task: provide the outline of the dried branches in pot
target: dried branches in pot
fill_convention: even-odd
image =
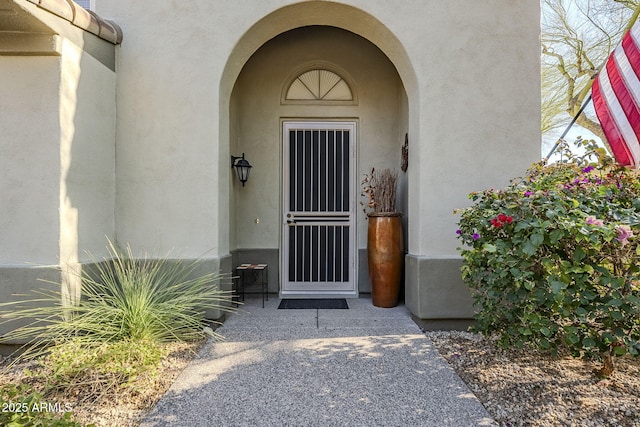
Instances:
[[[361,184],[362,188],[361,196],[366,197],[369,201],[359,203],[364,207],[363,211],[368,215],[375,214],[397,214],[396,206],[397,184],[398,172],[391,169],[385,169],[378,171],[372,168],[370,173],[366,174]]]

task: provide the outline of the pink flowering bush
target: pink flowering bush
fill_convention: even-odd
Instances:
[[[534,164],[523,178],[516,179],[503,190],[489,190],[470,194],[473,205],[460,211],[458,237],[465,246],[459,249],[464,259],[462,276],[472,292],[477,308],[476,329],[486,334],[497,333],[504,345],[523,346],[527,343],[554,352],[567,347],[575,356],[600,357],[612,368],[613,355],[640,354],[640,179],[635,171],[616,167],[601,151],[596,152],[598,161],[589,163],[589,155],[553,165]]]

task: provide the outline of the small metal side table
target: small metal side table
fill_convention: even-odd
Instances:
[[[268,264],[242,264],[236,267],[236,290],[236,294],[242,297],[243,302],[245,298],[245,288],[254,283],[260,285],[260,292],[262,296],[262,305],[264,309],[265,295],[268,302]]]

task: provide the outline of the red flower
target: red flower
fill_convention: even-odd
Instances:
[[[498,220],[504,223],[510,224],[513,220],[513,218],[504,214],[499,214],[497,218],[498,218]]]
[[[490,222],[494,227],[499,228],[505,224],[511,224],[513,221],[513,217],[505,215],[506,214],[499,214],[498,216],[490,220]]]

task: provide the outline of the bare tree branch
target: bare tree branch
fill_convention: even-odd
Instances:
[[[589,95],[594,78],[613,48],[618,44],[633,12],[638,10],[639,0],[563,0],[542,0],[541,43],[542,99],[542,128],[543,134],[566,124],[575,116]],[[576,121],[577,125],[589,130],[606,142],[597,118],[591,114],[583,113]]]

